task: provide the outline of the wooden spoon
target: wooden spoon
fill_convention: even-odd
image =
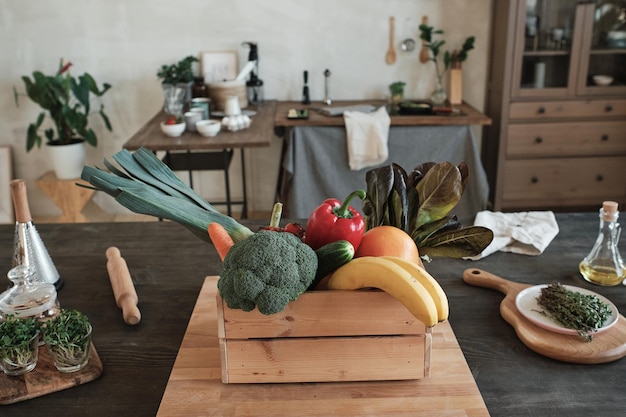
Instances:
[[[394,64],[396,60],[396,54],[394,44],[395,21],[395,17],[389,17],[389,23],[390,27],[389,30],[389,42],[388,49],[386,55],[386,63],[390,65]]]
[[[419,59],[421,63],[425,63],[429,61],[430,56],[428,48],[426,47],[426,43],[423,39],[422,42],[422,47],[420,51]],[[428,17],[423,15],[422,22],[423,26],[428,24]]]

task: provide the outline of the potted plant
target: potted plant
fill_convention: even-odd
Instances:
[[[400,102],[402,102],[404,95],[404,88],[406,83],[401,81],[397,81],[389,84],[390,98],[390,113],[395,115],[398,111],[398,107]]]
[[[40,330],[39,323],[33,318],[29,318],[23,319],[13,315],[8,315],[0,323],[0,366],[5,374],[13,376],[21,375],[34,369],[38,360]]]
[[[80,177],[86,153],[84,144],[85,142],[92,146],[97,146],[97,137],[95,131],[89,127],[89,118],[92,109],[91,104],[92,98],[102,97],[112,86],[105,82],[100,89],[92,76],[88,72],[74,78],[70,73],[71,62],[64,63],[61,58],[58,69],[54,75],[46,75],[40,71],[34,71],[31,78],[27,76],[22,77],[26,90],[26,95],[44,110],[38,116],[35,122],[29,125],[27,133],[26,150],[30,151],[35,145],[39,148],[43,140],[40,132],[47,112],[55,127],[46,128],[44,132],[54,168],[59,179],[71,179]],[[100,104],[98,112],[108,130],[113,131],[108,117],[104,111],[104,105]],[[15,103],[19,106],[17,89],[14,89]],[[74,162],[70,159],[73,154],[78,160]]]
[[[92,327],[87,316],[77,310],[73,310],[61,309],[59,315],[45,322],[43,326],[43,337],[54,363],[55,367],[62,372],[75,372],[85,367],[88,363],[91,347],[91,343]]]
[[[184,104],[191,99],[191,88],[194,80],[194,76],[193,64],[199,60],[195,57],[190,55],[186,57],[174,64],[168,65],[162,65],[157,72],[157,77],[161,80],[165,98],[164,109],[169,115],[174,116],[182,121],[182,117]]]
[[[451,53],[445,50],[443,60],[444,67],[442,71],[439,66],[438,58],[441,48],[446,42],[442,39],[434,39],[434,35],[443,35],[443,30],[438,30],[431,26],[424,24],[420,24],[419,28],[420,32],[420,38],[425,42],[425,46],[430,50],[431,54],[429,60],[434,62],[436,71],[437,81],[436,87],[431,96],[431,100],[436,105],[441,105],[446,101],[447,97],[442,81],[442,77],[445,72],[450,66],[457,67],[466,59],[469,51],[474,48],[474,44],[475,36],[467,37],[460,50],[456,50]]]

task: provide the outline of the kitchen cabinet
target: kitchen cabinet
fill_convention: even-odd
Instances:
[[[533,0],[507,0],[494,2],[494,28],[492,50],[492,71],[489,84],[487,112],[494,122],[485,131],[482,154],[490,185],[490,198],[494,210],[506,211],[536,209],[564,210],[599,207],[602,200],[610,199],[626,204],[626,66],[626,0],[609,1]]]

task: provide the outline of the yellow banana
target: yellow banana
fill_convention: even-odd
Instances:
[[[354,259],[340,267],[330,276],[327,285],[328,289],[347,290],[353,290],[362,288],[373,287],[383,290],[398,300],[418,319],[429,327],[435,325],[438,321],[437,307],[431,295],[422,284],[405,269],[390,261],[381,257],[365,256]]]
[[[439,321],[443,321],[447,319],[449,315],[449,306],[447,297],[444,291],[440,285],[424,268],[417,264],[408,260],[399,257],[389,256],[383,256],[382,258],[389,260],[400,266],[406,270],[424,286],[433,298],[437,307],[438,319]]]

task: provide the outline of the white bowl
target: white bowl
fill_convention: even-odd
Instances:
[[[220,132],[221,128],[221,122],[214,120],[202,120],[197,122],[196,123],[196,128],[199,133],[203,136],[208,137],[214,137]]]
[[[608,75],[594,75],[593,78],[594,83],[599,86],[606,86],[610,85],[613,81],[613,77]]]
[[[161,122],[160,125],[162,131],[166,136],[173,137],[179,137],[184,132],[186,127],[186,123],[184,122],[179,123],[175,124],[166,124],[165,122]]]

